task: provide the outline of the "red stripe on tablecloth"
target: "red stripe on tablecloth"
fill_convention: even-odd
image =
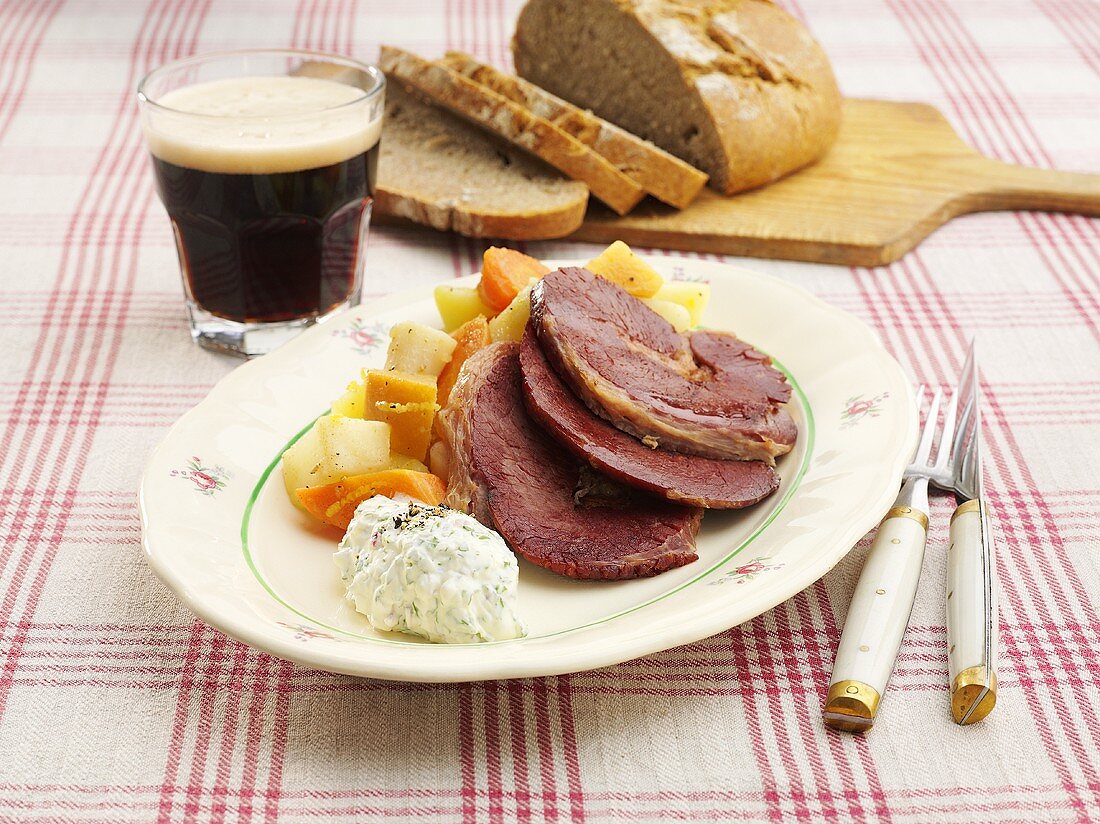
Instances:
[[[163,780],[161,785],[158,812],[161,819],[167,819],[171,817],[176,794],[179,790],[178,782],[178,773],[182,757],[183,741],[186,734],[187,720],[192,689],[196,673],[196,667],[203,644],[203,636],[207,630],[206,625],[196,619],[192,623],[186,656],[180,674],[177,702],[167,754]]]
[[[1064,2],[1059,4],[1041,3],[1036,4],[1040,11],[1052,22],[1080,56],[1098,76],[1100,73],[1100,16],[1094,3]]]
[[[827,634],[815,627],[815,611],[819,616],[825,610],[820,597],[823,591],[810,587],[790,602],[798,617],[798,630],[794,631],[783,612],[776,610],[777,628],[781,634],[780,619],[790,632],[788,639],[801,638],[806,652],[807,676],[801,679],[808,687],[807,693],[794,697],[798,711],[799,730],[804,740],[812,740],[814,745],[810,760],[810,764],[817,790],[815,795],[822,808],[821,812],[826,818],[835,819],[837,815],[836,801],[843,798],[843,793],[834,792],[831,779],[835,774],[850,771],[846,758],[831,746],[832,740],[821,722],[821,710],[829,681],[831,658],[828,653],[830,646]],[[800,657],[797,645],[792,644],[792,661],[797,668]],[[826,764],[825,753],[829,756],[830,765]]]
[[[62,0],[51,0],[30,5],[31,12],[24,14],[17,24],[4,26],[9,36],[5,42],[0,43],[0,78],[7,80],[0,90],[0,140],[1,142],[24,101],[27,84],[44,36],[62,4]],[[20,6],[9,6],[10,10]]]
[[[574,824],[585,821],[584,792],[581,776],[581,769],[577,746],[575,719],[572,696],[572,675],[563,675],[555,678],[560,715],[559,719],[563,745],[563,755],[570,808],[571,820]]]
[[[484,756],[487,782],[488,818],[491,824],[503,821],[501,774],[501,752],[499,730],[498,697],[498,682],[492,681],[481,685],[482,705],[484,709]]]
[[[800,733],[804,741],[814,741],[809,761],[816,790],[814,796],[821,805],[821,814],[834,821],[838,814],[836,803],[843,800],[843,783],[834,790],[833,783],[844,770],[850,772],[846,754],[833,748],[831,737],[821,721],[822,708],[830,676],[830,646],[824,631],[815,626],[814,613],[821,614],[820,593],[811,588],[802,592],[791,604],[799,619],[796,632],[788,637],[802,639],[808,672],[803,681],[807,689],[794,697],[796,706],[800,706],[799,719]],[[797,667],[802,663],[798,645],[792,643],[792,664]]]
[[[911,800],[947,799],[943,804],[970,794],[986,800],[1006,796],[990,803],[1008,803],[1011,798],[1024,798],[1060,792],[1062,785],[1055,783],[1029,785],[1023,784],[965,787],[899,787],[888,790],[892,798]],[[298,790],[285,790],[281,796],[287,801],[309,802],[313,800],[350,801],[361,799],[408,799],[443,800],[460,797],[460,790],[432,787],[386,788],[356,787],[329,789],[311,787]],[[758,791],[721,790],[592,791],[586,795],[589,800],[595,802],[622,801],[684,801],[729,802],[762,801],[762,794]],[[0,792],[49,794],[53,793],[98,794],[112,797],[158,795],[161,788],[148,784],[101,784],[9,782],[0,784]],[[246,797],[252,794],[248,791],[230,789],[229,796]],[[97,800],[88,803],[103,803]]]
[[[256,672],[251,688],[251,696],[246,717],[246,743],[242,766],[241,787],[242,792],[248,792],[249,803],[241,808],[240,815],[245,822],[251,821],[254,811],[251,800],[255,793],[258,764],[261,752],[261,745],[264,740],[264,708],[269,689],[271,672],[276,660],[273,656],[258,652],[253,652],[256,662]]]
[[[739,689],[749,739],[758,771],[762,780],[763,796],[769,805],[769,818],[774,821],[781,820],[783,815],[779,802],[779,788],[764,741],[763,729],[756,705],[758,695],[754,668],[749,662],[746,650],[749,631],[749,624],[743,624],[722,634],[729,639],[730,651],[740,680]]]
[[[476,762],[473,728],[473,715],[471,690],[467,687],[457,690],[457,713],[463,819],[464,824],[471,824],[477,820],[476,802],[478,792],[476,784],[475,766]]]
[[[776,746],[794,807],[794,817],[804,820],[809,814],[805,802],[805,791],[799,766],[794,759],[787,727],[786,713],[780,693],[795,687],[788,674],[786,679],[781,678],[779,669],[771,651],[771,645],[763,629],[768,613],[751,621],[748,626],[748,635],[751,639],[763,686],[760,691],[767,697],[769,721],[767,728],[775,738]]]
[[[509,681],[504,684],[507,693],[515,792],[516,806],[516,817],[518,821],[527,822],[531,821],[531,798],[527,752],[526,722],[528,717],[526,697],[531,687],[530,682]]]
[[[553,748],[551,736],[551,723],[548,702],[548,679],[544,678],[533,679],[534,712],[535,728],[538,746],[542,808],[542,821],[558,822],[557,789],[553,758]]]
[[[752,813],[743,809],[731,810],[724,801],[713,807],[647,806],[643,809],[637,809],[638,800],[632,797],[616,798],[594,805],[594,813],[610,819],[654,821],[679,820],[699,820],[718,821],[748,818]],[[338,817],[358,821],[400,816],[419,819],[426,815],[441,817],[433,820],[448,820],[458,809],[449,805],[423,806],[419,804],[399,806],[358,803],[327,806],[315,803],[304,803],[287,808],[289,813],[307,817]],[[957,813],[1038,812],[1068,809],[1064,802],[1023,799],[1001,802],[940,802],[903,804],[898,808],[903,816],[925,816]],[[11,809],[26,811],[44,809],[51,810],[52,814],[39,816],[19,816],[18,821],[38,821],[56,824],[60,821],[90,820],[55,817],[59,809],[83,812],[153,810],[150,803],[138,801],[110,800],[91,802],[54,800],[47,803],[15,799],[9,805]],[[997,822],[1019,821],[1034,824],[1035,818],[1014,818],[998,816]],[[681,799],[672,798],[667,801],[674,804]],[[697,802],[693,797],[683,801]],[[744,805],[747,801],[740,798],[739,803]]]
[[[743,808],[746,803],[759,802],[759,799],[723,799],[714,807],[684,807],[682,802],[698,802],[695,798],[682,799],[675,795],[667,800],[671,805],[680,800],[681,806],[648,806],[638,810],[639,798],[628,793],[592,805],[596,814],[611,820],[700,820],[717,821],[751,818],[752,812]],[[357,803],[340,805],[305,802],[287,807],[288,813],[303,817],[339,817],[354,821],[371,820],[392,817],[422,818],[427,815],[440,817],[431,820],[448,820],[459,811],[457,807],[446,805],[425,806],[421,804],[398,806]],[[937,816],[964,813],[1035,812],[1066,810],[1068,805],[1061,801],[1032,799],[1023,797],[1003,802],[978,801],[911,803],[898,805],[899,813],[904,816]],[[26,811],[49,809],[53,814],[38,816],[19,815],[18,820],[56,824],[60,821],[90,820],[55,817],[59,809],[83,812],[153,810],[148,802],[111,799],[95,802],[75,800],[42,802],[14,799],[8,804],[11,809]],[[1015,818],[998,815],[996,820],[1002,824],[1019,821],[1028,824],[1048,818]],[[739,803],[743,807],[732,811],[728,803]]]
[[[214,716],[216,698],[220,687],[222,667],[226,649],[226,635],[210,629],[210,653],[203,668],[199,668],[197,709],[198,721],[195,728],[190,770],[184,806],[184,822],[195,821],[199,811],[199,799],[204,794],[207,757],[212,737],[217,733]]]
[[[293,665],[284,660],[276,660],[277,682],[270,760],[264,807],[265,822],[271,823],[277,821],[282,787],[282,781],[289,738],[289,690],[283,689],[283,685],[287,684],[293,672]]]
[[[350,0],[348,7],[348,24],[346,27],[346,35],[343,46],[343,50],[346,54],[359,57],[373,62],[377,58],[373,50],[370,54],[363,55],[357,52],[356,47],[357,36],[356,23],[360,17],[359,0]]]

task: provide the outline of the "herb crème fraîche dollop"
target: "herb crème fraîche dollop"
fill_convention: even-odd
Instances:
[[[378,630],[410,633],[438,643],[471,643],[514,639],[527,633],[516,613],[518,570],[517,560],[500,535],[464,513],[442,506],[429,506],[401,496],[396,499],[376,495],[359,505],[334,558],[346,588],[346,597]]]

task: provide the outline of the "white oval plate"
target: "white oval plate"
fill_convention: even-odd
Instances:
[[[915,444],[917,424],[910,387],[900,367],[863,323],[779,279],[716,263],[655,258],[649,262],[669,278],[710,281],[713,292],[703,325],[732,331],[769,354],[788,373],[795,391],[790,407],[800,429],[797,447],[778,463],[783,482],[776,495],[743,512],[707,512],[698,538],[699,561],[650,579],[620,582],[576,582],[520,561],[519,610],[530,632],[525,639],[476,645],[432,645],[404,635],[375,632],[345,601],[332,557],[336,542],[331,532],[314,526],[287,501],[277,464],[281,453],[364,366],[382,366],[390,325],[405,319],[439,325],[430,287],[357,308],[307,332],[266,357],[241,365],[176,423],[148,461],[140,492],[145,552],[154,570],[200,618],[238,639],[283,658],[330,671],[377,678],[437,682],[551,675],[608,665],[700,639],[751,618],[784,601],[824,575],[883,514],[896,494],[899,478]]]

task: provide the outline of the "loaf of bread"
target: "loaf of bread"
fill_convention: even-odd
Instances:
[[[500,71],[464,53],[451,51],[438,62],[453,69],[527,109],[535,116],[549,121],[603,156],[655,197],[678,208],[684,208],[693,200],[708,178],[704,173],[647,141],[627,132],[603,119],[562,99],[523,79]]]
[[[375,212],[381,215],[403,218],[441,230],[451,230],[467,236],[530,240],[557,238],[572,233],[583,222],[589,191],[583,183],[565,178],[541,161],[451,114],[418,99],[390,77],[375,197]]]
[[[390,46],[382,46],[379,63],[383,71],[431,101],[539,157],[569,177],[584,182],[591,192],[619,214],[628,213],[644,195],[642,187],[603,157],[553,124],[492,90],[443,65],[434,63],[409,52]]]
[[[766,184],[821,157],[833,142],[839,127],[840,97],[827,56],[803,25],[777,6],[765,0],[528,0],[518,19],[512,50],[518,75],[654,143],[709,174],[711,186],[727,194]]]

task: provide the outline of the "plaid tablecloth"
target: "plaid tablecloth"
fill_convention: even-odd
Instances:
[[[238,364],[189,344],[169,228],[155,197],[137,123],[133,88],[147,68],[195,52],[240,46],[295,45],[372,57],[383,40],[432,54],[451,46],[506,66],[517,0],[276,0],[8,0],[0,3],[0,731],[0,821],[366,821],[384,816],[411,821],[810,819],[905,821],[1056,821],[1100,819],[1100,479],[1100,222],[1079,217],[1007,213],[958,219],[894,266],[868,270],[753,260],[747,264],[799,284],[869,322],[919,382],[950,381],[969,335],[984,338],[991,509],[999,525],[1003,650],[999,707],[982,725],[958,729],[948,717],[943,584],[948,502],[938,500],[919,598],[880,720],[865,738],[828,732],[819,719],[830,667],[866,541],[822,581],[758,619],[696,644],[600,671],[525,681],[429,687],[359,680],[306,670],[247,648],[194,619],[154,577],[141,556],[135,487],[146,455],[168,426]],[[786,0],[825,43],[847,94],[932,101],[971,143],[995,157],[1034,165],[1100,171],[1100,4],[1087,0]],[[378,228],[370,238],[367,297],[473,271],[485,244],[422,230]],[[584,256],[593,247],[550,242],[530,247],[542,256]]]

